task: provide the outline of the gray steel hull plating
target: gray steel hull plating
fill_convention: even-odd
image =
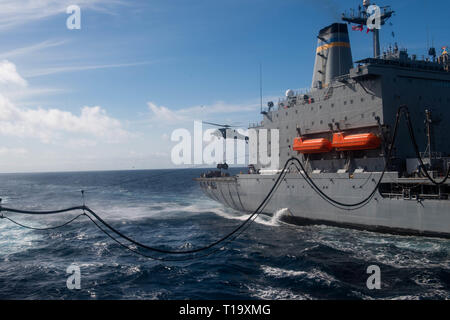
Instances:
[[[372,200],[364,207],[354,210],[346,210],[336,207],[324,200],[310,187],[305,179],[299,174],[288,174],[261,212],[270,215],[281,209],[287,208],[291,215],[286,219],[295,223],[313,223],[345,226],[374,231],[387,232],[403,234],[416,234],[428,236],[450,237],[450,200],[427,199],[418,201],[417,199],[406,199],[402,196],[386,197],[377,192]],[[276,176],[243,174],[235,177],[221,178],[199,178],[200,185],[203,190],[210,198],[236,210],[244,212],[254,212],[268,193],[275,182]],[[357,203],[366,197],[372,192],[380,177],[380,173],[370,173],[356,174],[350,178],[348,174],[321,174],[311,176],[320,188],[335,199],[344,203]],[[392,182],[397,180],[396,174],[387,173],[382,182]]]

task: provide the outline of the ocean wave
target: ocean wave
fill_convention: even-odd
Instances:
[[[272,287],[272,286],[251,285],[247,285],[249,292],[252,297],[264,300],[313,300],[313,297],[311,295],[303,293],[295,293],[288,289]]]
[[[12,223],[6,224],[6,220],[2,220],[0,224],[0,256],[5,255],[22,252],[27,250],[33,247],[34,243],[44,238],[41,235],[34,233],[29,230],[21,228],[15,225],[12,225]]]
[[[333,227],[319,226],[313,226],[314,231],[309,231],[306,241],[312,244],[320,244],[342,252],[348,253],[357,259],[388,265],[397,268],[421,268],[425,269],[432,268],[450,268],[450,261],[447,259],[435,259],[434,255],[448,256],[450,253],[450,242],[442,239],[420,238],[408,236],[400,236],[384,234]]]
[[[264,273],[269,276],[276,278],[289,278],[293,277],[306,278],[328,286],[339,283],[337,279],[325,272],[315,268],[307,271],[291,270],[268,266],[262,265],[261,268]]]
[[[272,227],[276,227],[280,226],[280,220],[284,215],[288,215],[290,212],[288,208],[284,208],[278,210],[271,216],[261,214],[257,216],[254,222],[259,224]],[[211,209],[211,211],[223,218],[228,219],[244,221],[248,220],[251,214],[243,214],[239,212],[235,211],[231,211],[227,210],[222,207],[216,207],[218,208]]]
[[[269,276],[277,278],[295,277],[307,275],[308,273],[305,271],[301,271],[289,270],[273,267],[262,265],[261,268],[264,273]]]

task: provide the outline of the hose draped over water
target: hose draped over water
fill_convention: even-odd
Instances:
[[[219,245],[233,241],[248,228],[251,224],[263,211],[289,171],[291,166],[295,167],[310,186],[320,197],[332,205],[343,210],[354,210],[359,209],[367,205],[374,197],[390,165],[393,150],[398,132],[398,128],[402,115],[406,115],[406,121],[412,143],[418,159],[427,179],[431,181],[434,185],[443,185],[448,180],[450,173],[450,166],[445,177],[441,182],[435,181],[428,172],[420,155],[419,149],[415,138],[409,112],[407,106],[402,106],[398,108],[392,139],[388,149],[387,159],[383,170],[378,181],[370,194],[362,200],[355,203],[344,203],[332,198],[325,193],[321,189],[310,176],[301,161],[294,156],[286,161],[282,170],[268,193],[257,208],[249,217],[238,226],[226,235],[215,241],[205,246],[189,250],[172,250],[149,246],[138,241],[125,234],[105,221],[93,210],[84,204],[80,206],[76,206],[58,210],[48,211],[37,211],[25,210],[0,206],[0,219],[6,219],[22,227],[35,230],[51,230],[64,227],[72,223],[82,216],[86,216],[97,228],[121,246],[130,251],[139,255],[156,260],[169,261],[185,261],[205,257],[214,253],[222,249],[224,247]],[[67,213],[74,211],[83,211],[78,216],[60,225],[46,228],[36,228],[19,223],[3,214],[5,212],[29,215],[54,215]],[[158,254],[162,254],[168,256],[185,256],[182,258],[170,259],[163,257],[156,257],[145,254],[129,246],[118,240],[119,238],[126,241],[140,249],[146,250]],[[202,255],[197,255],[202,252],[206,252]],[[84,200],[84,191],[81,191],[83,196]]]

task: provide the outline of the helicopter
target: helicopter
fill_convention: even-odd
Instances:
[[[213,126],[219,127],[219,129],[218,129],[211,134],[219,138],[227,139],[244,140],[245,140],[248,145],[248,143],[249,137],[242,134],[237,131],[236,129],[231,129],[233,128],[237,128],[240,126],[234,126],[225,124],[225,125],[210,122],[202,121],[202,123]],[[218,163],[220,164],[217,165],[217,169],[222,170],[228,170],[229,166],[225,161],[223,164]]]
[[[225,124],[225,125],[209,122],[203,121],[202,123],[218,127],[220,128],[211,134],[219,138],[227,139],[244,140],[248,143],[249,137],[244,135],[240,133],[235,129],[231,129],[234,128],[239,128],[239,126],[234,126]]]

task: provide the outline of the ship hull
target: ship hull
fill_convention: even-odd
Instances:
[[[289,222],[299,224],[321,224],[346,227],[388,233],[450,238],[450,200],[432,199],[407,197],[403,195],[391,195],[381,194],[378,190],[372,200],[360,208],[352,210],[345,210],[331,204],[318,195],[300,174],[287,174],[261,213],[270,215],[281,209],[288,209],[289,215],[282,219]],[[210,198],[236,210],[247,213],[254,212],[270,191],[275,182],[277,176],[271,176],[246,174],[233,177],[217,178],[199,178],[200,185],[203,190]],[[322,174],[312,177],[317,185],[330,197],[343,203],[357,203],[370,195],[376,186],[381,174],[377,173],[370,173],[356,174],[351,177],[347,174]],[[382,182],[391,183],[398,183],[396,175],[387,173]]]

